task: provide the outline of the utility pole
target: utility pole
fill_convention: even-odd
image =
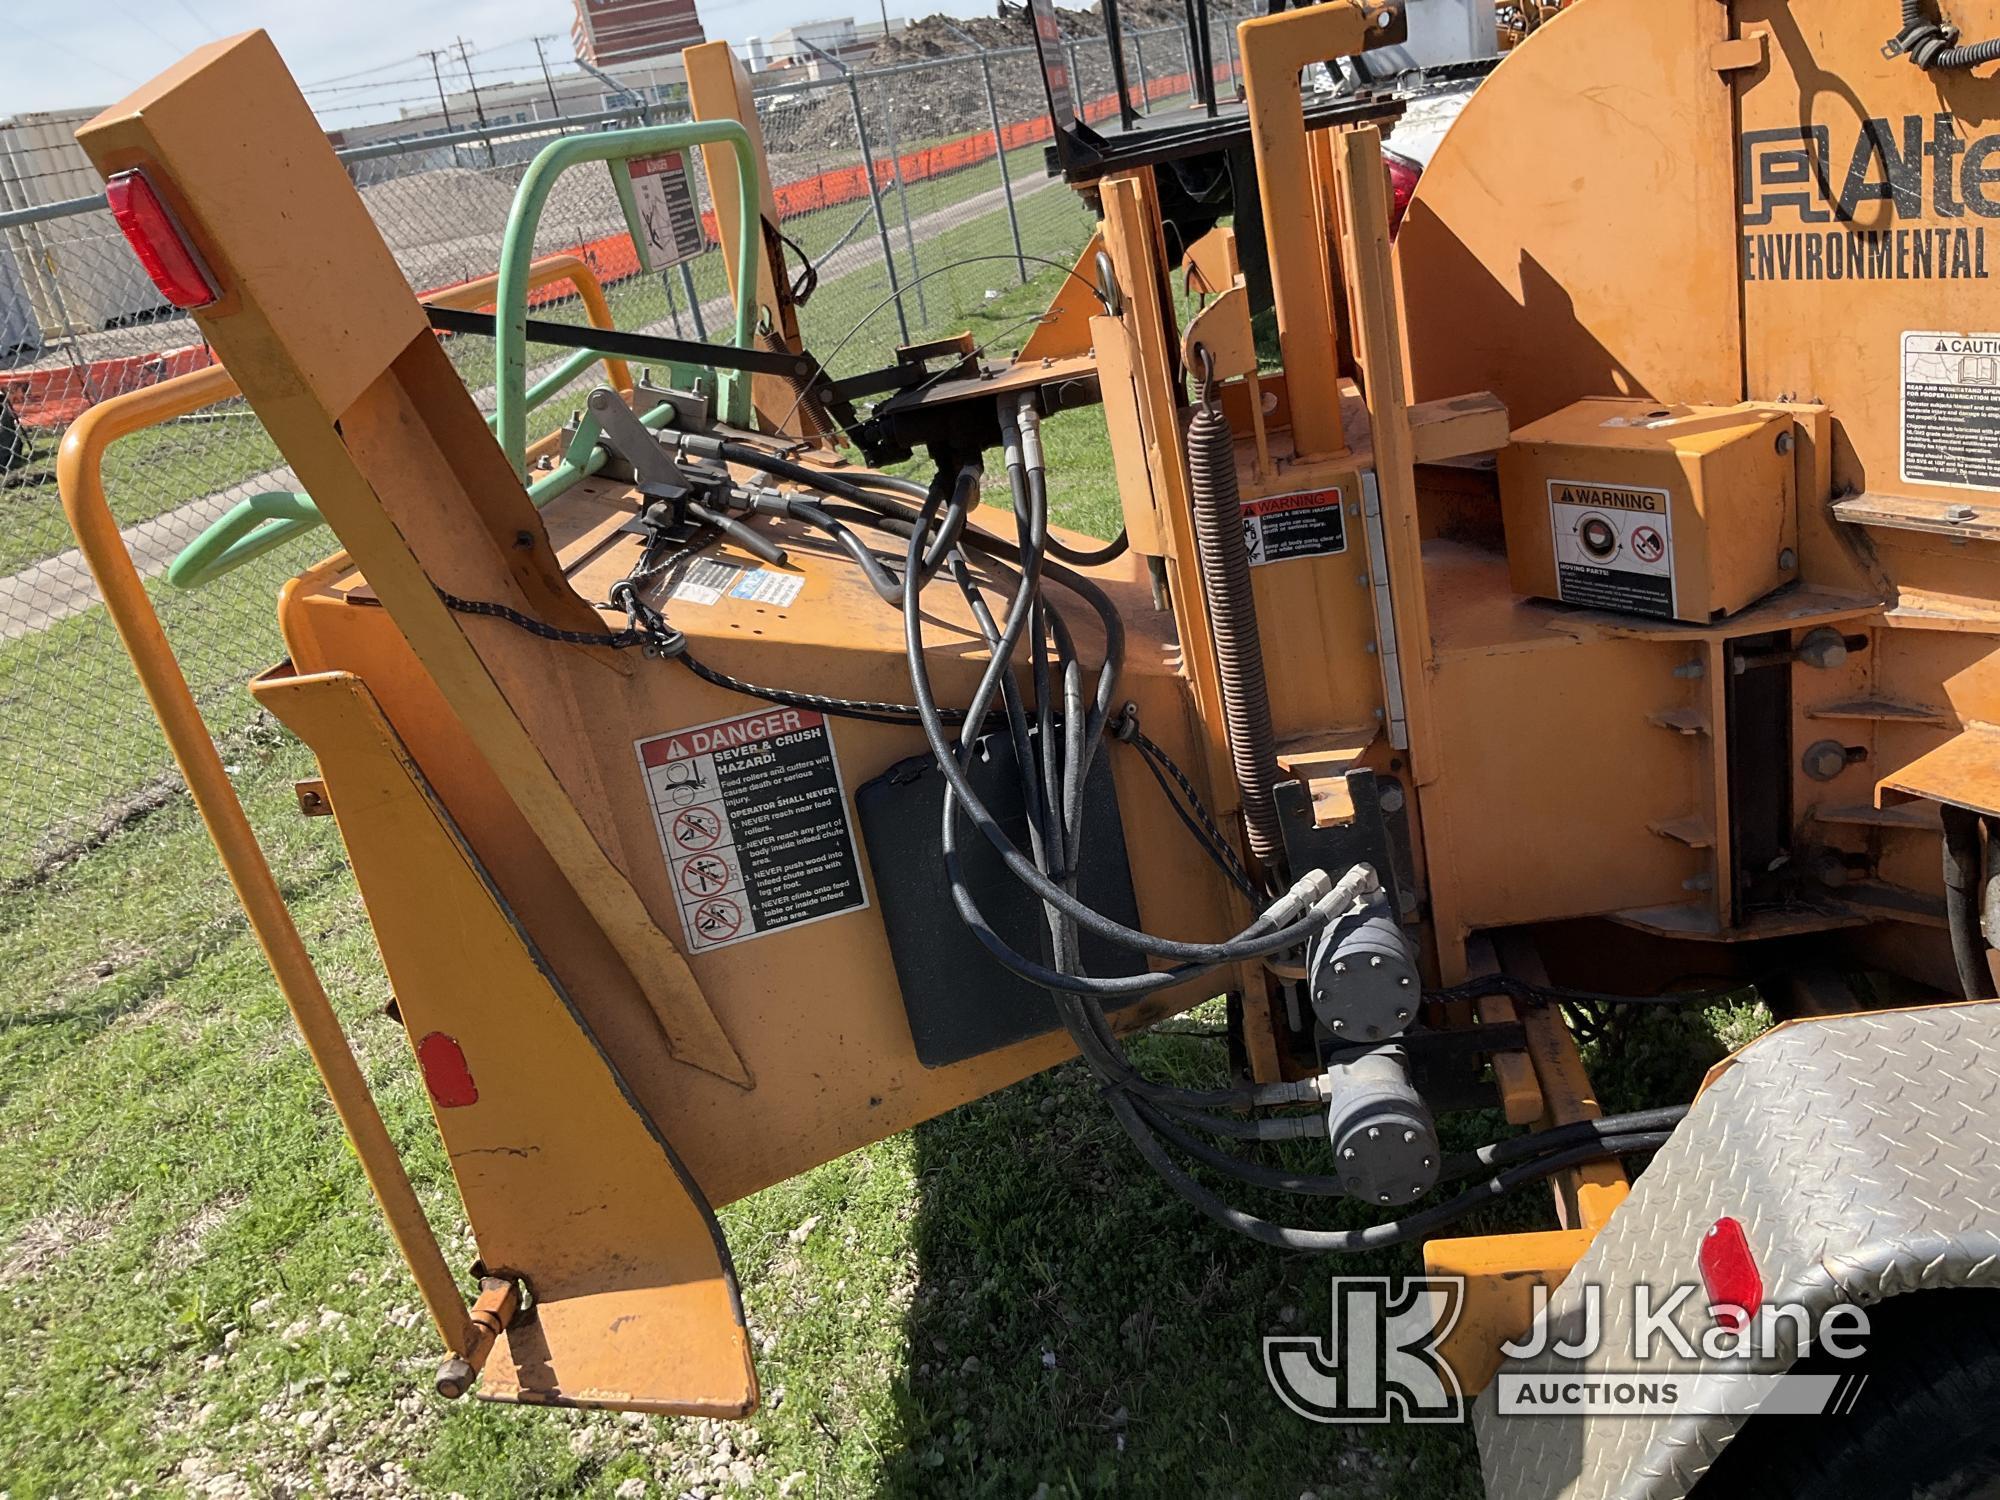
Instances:
[[[488,128],[489,123],[483,109],[483,102],[475,76],[470,66],[467,45],[461,36],[455,39],[462,65],[466,73],[474,101],[476,114],[482,128]],[[490,167],[497,165],[490,135],[484,141]]]
[[[536,36],[533,41],[545,82],[554,118],[561,119],[562,111],[543,48],[543,41],[555,39],[551,37]]]
[[[889,19],[886,7],[886,0],[878,0],[881,18],[881,40],[877,51],[885,49],[889,38]]]
[[[442,84],[439,60],[442,54],[440,50],[432,50],[424,53],[432,65],[441,110],[444,120],[447,133],[453,133],[455,126],[449,108],[445,91]],[[455,142],[451,148],[454,168],[459,164],[457,146]]]

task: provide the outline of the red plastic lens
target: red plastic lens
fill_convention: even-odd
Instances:
[[[173,306],[192,311],[219,301],[219,291],[181,227],[142,170],[134,169],[114,175],[106,184],[106,201],[119,227],[156,288]]]
[[[1415,192],[1421,175],[1421,167],[1401,156],[1385,152],[1383,158],[1390,191],[1390,230],[1393,235],[1400,225]]]
[[[1742,1225],[1732,1217],[1718,1219],[1701,1243],[1697,1258],[1717,1323],[1733,1330],[1742,1329],[1763,1299],[1764,1285]]]

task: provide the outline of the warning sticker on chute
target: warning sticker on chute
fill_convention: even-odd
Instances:
[[[868,906],[829,726],[822,715],[804,709],[776,708],[640,740],[635,744],[690,952],[701,952]]]
[[[1342,492],[1338,487],[1244,501],[1241,506],[1245,544],[1250,564],[1255,566],[1298,558],[1336,554],[1346,549]]]
[[[1913,331],[1903,333],[1901,344],[1902,410],[1902,478],[1908,482],[2000,491],[2000,334],[1963,334]]]
[[[1668,491],[1553,479],[1548,483],[1559,597],[1565,603],[1669,619],[1676,616]]]

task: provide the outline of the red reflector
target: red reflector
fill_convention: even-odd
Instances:
[[[1393,153],[1384,152],[1383,159],[1390,190],[1390,228],[1392,236],[1400,225],[1418,185],[1422,169],[1417,164]]]
[[[131,169],[107,180],[106,201],[119,227],[156,288],[174,306],[191,311],[218,301],[221,294],[180,225],[141,169]]]
[[[1741,1223],[1729,1216],[1717,1220],[1700,1245],[1698,1262],[1717,1323],[1734,1331],[1743,1328],[1763,1299],[1764,1286]]]
[[[468,1106],[477,1102],[479,1094],[462,1049],[454,1038],[442,1032],[431,1032],[417,1042],[416,1052],[428,1090],[439,1108],[455,1108]]]

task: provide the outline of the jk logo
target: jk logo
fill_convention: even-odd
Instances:
[[[1331,1329],[1327,1339],[1278,1335],[1264,1340],[1265,1367],[1271,1384],[1288,1407],[1302,1417],[1321,1423],[1456,1422],[1464,1420],[1464,1397],[1458,1378],[1436,1348],[1457,1322],[1465,1297],[1462,1277],[1355,1278],[1335,1277],[1332,1281]]]

